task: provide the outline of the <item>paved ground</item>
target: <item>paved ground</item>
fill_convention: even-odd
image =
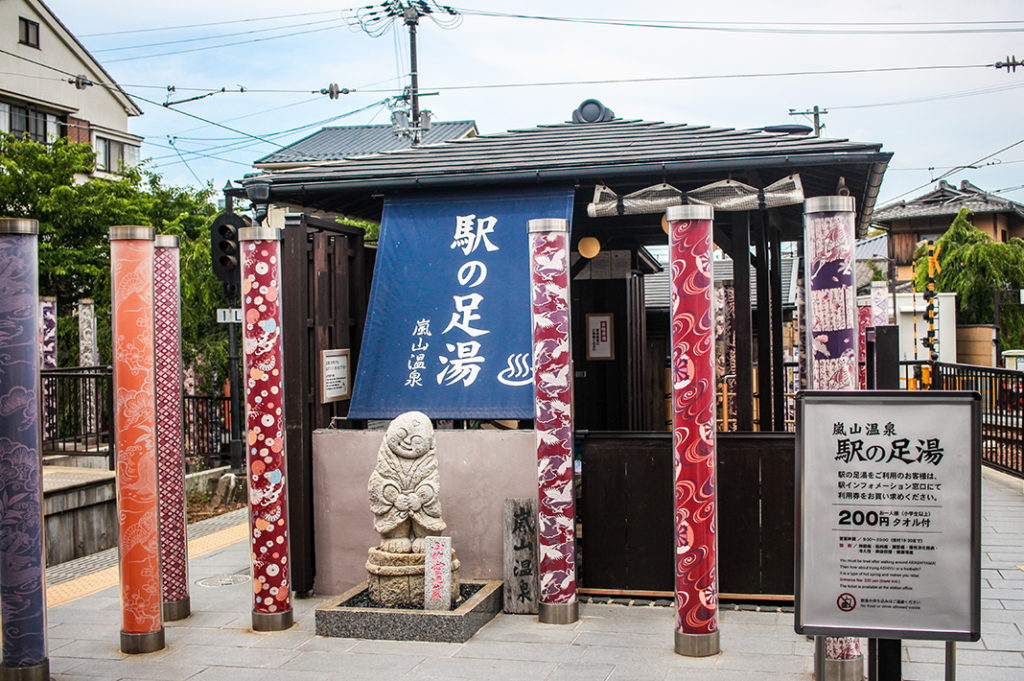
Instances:
[[[466,644],[450,644],[333,639],[315,636],[313,611],[324,599],[295,600],[296,624],[289,632],[255,633],[249,629],[251,600],[246,550],[238,525],[224,526],[245,516],[237,514],[191,543],[190,577],[193,617],[166,626],[167,649],[147,655],[127,657],[118,651],[120,618],[117,589],[86,586],[91,577],[111,570],[75,576],[54,588],[65,590],[66,603],[49,609],[50,660],[54,679],[124,679],[212,681],[293,681],[411,679],[422,681],[449,679],[537,681],[583,680],[738,681],[810,679],[812,643],[793,633],[791,612],[723,610],[721,617],[722,654],[711,658],[689,659],[672,653],[673,610],[667,607],[583,604],[581,621],[569,626],[540,625],[535,617],[499,615]],[[1024,567],[1024,511],[1024,489],[1021,482],[986,470],[983,486],[983,638],[977,643],[959,645],[958,678],[964,681],[1024,680]],[[907,641],[904,648],[904,678],[913,681],[943,680],[942,643]],[[78,573],[97,568],[82,562]],[[82,592],[91,595],[74,597],[79,584]]]

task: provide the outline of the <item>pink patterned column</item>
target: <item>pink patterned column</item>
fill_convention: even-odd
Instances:
[[[115,444],[117,459],[117,500],[119,519],[120,578],[122,611],[121,650],[125,653],[148,653],[164,648],[159,560],[154,328],[153,285],[154,259],[154,231],[152,227],[120,226],[110,228],[111,265]]]
[[[158,479],[160,526],[160,553],[163,611],[164,621],[174,621],[188,617],[191,611],[188,585],[184,479],[183,402],[181,346],[180,273],[178,236],[160,235],[155,237],[154,282],[154,315],[156,360],[160,370],[156,377]]]
[[[670,206],[666,215],[669,226],[669,248],[671,268],[671,317],[673,432],[676,606],[675,652],[689,656],[707,656],[719,653],[716,508],[715,389],[714,334],[712,312],[713,281],[711,272],[713,207],[704,205]]]
[[[871,315],[872,313],[870,305],[857,305],[858,327],[858,365],[859,389],[867,389],[867,368],[866,364],[867,356],[867,329],[872,326],[871,321]]]
[[[251,625],[255,631],[279,631],[293,626],[293,614],[290,600],[289,531],[287,509],[285,454],[283,349],[281,323],[281,233],[279,229],[260,226],[240,229],[244,367],[247,437],[246,441],[252,572],[255,593]]]
[[[528,226],[531,257],[531,286],[535,399],[535,426],[537,441],[538,464],[540,587],[539,621],[546,623],[567,624],[578,620],[578,603],[576,595],[572,440],[570,321],[568,289],[569,275],[569,222],[564,219],[532,219]]]
[[[809,388],[813,390],[856,390],[858,386],[858,317],[855,298],[854,261],[855,233],[855,200],[848,196],[823,196],[805,200],[805,229],[806,333]],[[862,676],[863,664],[859,639],[847,637],[825,637],[823,656],[815,652],[816,677],[821,681],[831,681]]]
[[[40,368],[45,369],[56,369],[58,365],[57,344],[57,321],[58,317],[57,298],[47,296],[39,298],[39,325],[41,332],[41,342],[39,346],[40,358]],[[44,440],[50,442],[59,439],[57,394],[57,380],[52,379],[43,382],[41,390],[42,402],[42,436]]]

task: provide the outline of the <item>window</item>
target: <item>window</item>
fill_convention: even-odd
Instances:
[[[19,42],[30,47],[39,48],[39,23],[31,21],[23,17],[19,17]]]
[[[11,105],[9,117],[9,132],[14,136],[20,139],[27,134],[31,140],[41,143],[47,143],[47,118],[46,114],[30,108],[15,105]]]
[[[119,141],[97,136],[94,148],[96,155],[96,169],[112,173],[119,173],[123,167],[132,167],[137,165],[139,148]]]

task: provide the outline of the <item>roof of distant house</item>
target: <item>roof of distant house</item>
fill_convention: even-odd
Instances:
[[[956,215],[962,207],[966,207],[973,213],[995,213],[1012,212],[1024,218],[1024,205],[988,192],[965,180],[961,182],[959,188],[941,179],[934,190],[910,200],[897,201],[876,209],[873,216],[873,222],[886,224],[901,219],[949,215]]]
[[[411,148],[410,137],[397,135],[393,126],[389,124],[373,125],[327,127],[255,161],[254,165],[258,167],[285,164],[289,165],[342,160],[383,152]],[[477,136],[475,120],[459,121],[434,122],[424,134],[420,146],[436,144],[447,141]]]
[[[873,237],[857,240],[855,250],[855,260],[876,260],[888,258],[888,234],[882,234]]]

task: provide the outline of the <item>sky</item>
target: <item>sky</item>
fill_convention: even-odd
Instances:
[[[420,86],[423,106],[441,120],[475,120],[481,134],[567,121],[581,101],[596,97],[621,118],[742,128],[811,121],[788,112],[825,108],[823,137],[880,143],[893,154],[877,204],[923,194],[943,175],[954,184],[966,179],[985,189],[1024,203],[1024,126],[1019,124],[1024,98],[1024,66],[1014,72],[990,66],[1016,53],[1024,60],[1024,7],[1019,2],[978,0],[967,5],[960,1],[762,2],[701,3],[633,1],[457,0],[461,24],[444,28],[423,17],[418,32]],[[136,0],[46,0],[48,5],[145,111],[129,123],[130,132],[146,137],[141,156],[171,184],[222,186],[252,171],[251,162],[326,125],[387,124],[391,115],[381,101],[400,93],[408,81],[408,33],[397,23],[377,38],[348,25],[354,0],[243,1],[176,0],[171,3],[147,3]],[[675,29],[489,16],[485,12],[682,26]],[[864,70],[872,73],[743,77],[752,74]],[[354,91],[332,100],[318,91],[332,83]],[[161,105],[223,89],[227,90],[189,102]]]

